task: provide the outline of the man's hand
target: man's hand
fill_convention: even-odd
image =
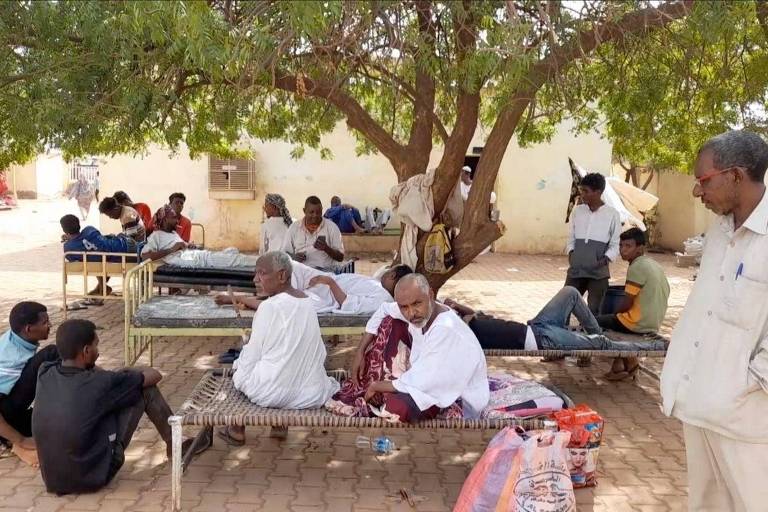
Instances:
[[[230,296],[225,294],[219,294],[214,297],[214,302],[218,305],[225,305],[232,304],[232,302]]]
[[[327,251],[329,247],[325,239],[323,238],[318,238],[315,242],[313,246],[316,249],[320,251],[327,252]]]
[[[351,374],[352,380],[355,386],[359,386],[366,368],[365,361],[365,357],[364,350],[358,350],[353,359],[351,369]]]
[[[298,252],[294,254],[294,259],[299,262],[305,262],[307,258],[307,256],[305,252]]]
[[[364,400],[367,402],[371,401],[378,393],[393,393],[397,392],[396,388],[393,386],[392,381],[376,381],[369,386],[365,393]]]
[[[610,261],[607,257],[603,256],[597,260],[596,267],[594,268],[599,268],[604,266],[608,266]]]
[[[317,285],[325,285],[330,286],[335,281],[330,276],[321,275],[313,277],[309,281],[308,286],[309,288],[313,287]]]
[[[171,251],[174,252],[186,249],[188,245],[184,242],[177,242],[171,247]]]
[[[369,403],[378,392],[379,394],[378,388],[377,390],[377,385],[381,383],[378,381],[373,383],[368,387],[364,396],[364,400]]]

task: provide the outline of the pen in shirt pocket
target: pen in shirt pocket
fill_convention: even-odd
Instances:
[[[743,262],[739,264],[739,265],[736,272],[735,280],[739,280],[738,279],[743,272],[744,266]]]

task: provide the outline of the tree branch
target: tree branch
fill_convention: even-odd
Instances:
[[[581,31],[570,43],[555,47],[541,60],[533,66],[528,75],[528,81],[517,90],[508,103],[500,112],[487,140],[476,171],[477,177],[474,181],[465,209],[461,233],[469,232],[488,221],[488,206],[491,192],[497,176],[500,165],[510,140],[526,108],[542,85],[575,61],[583,58],[600,45],[610,42],[620,42],[629,36],[654,30],[665,26],[675,20],[684,17],[690,12],[693,0],[687,0],[682,2],[667,2],[656,8],[651,7],[631,12],[617,20],[602,23],[588,30]]]
[[[402,181],[416,174],[426,172],[432,147],[433,124],[432,117],[434,113],[436,90],[434,79],[425,61],[431,60],[435,55],[435,27],[432,21],[432,2],[428,0],[416,0],[415,6],[418,22],[419,35],[423,38],[426,55],[415,55],[415,99],[413,117],[410,129],[410,135],[407,147],[409,168],[406,175],[397,177]]]
[[[448,178],[436,180],[433,189],[434,204],[436,213],[442,211],[454,187],[456,186],[468,147],[476,130],[479,117],[480,93],[469,90],[470,84],[466,83],[466,78],[459,83],[459,92],[457,102],[457,116],[450,137],[445,145],[445,149],[436,172],[437,176],[448,176]],[[455,15],[453,20],[457,41],[457,56],[460,61],[465,60],[475,49],[477,35],[475,31],[476,18],[469,16],[464,20]],[[469,12],[468,7],[468,0],[464,0],[465,12]]]
[[[306,89],[306,94],[310,96],[324,99],[336,107],[346,116],[348,126],[360,132],[390,161],[398,175],[407,168],[403,146],[395,141],[393,137],[371,117],[369,113],[353,98],[336,87],[326,82],[314,80],[308,77],[301,77]],[[299,80],[297,76],[278,73],[275,77],[273,85],[279,89],[296,94],[298,91],[297,84]]]

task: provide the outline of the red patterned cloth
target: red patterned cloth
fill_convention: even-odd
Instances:
[[[408,331],[408,323],[389,317],[385,317],[380,326],[376,337],[369,346],[365,356],[365,370],[358,386],[351,379],[344,382],[340,390],[325,405],[326,409],[338,415],[354,417],[368,417],[375,416],[364,399],[366,389],[374,382],[382,380],[395,380],[410,368],[410,352],[412,340]],[[443,418],[459,418],[463,414],[460,404],[455,404],[441,411],[438,417]]]

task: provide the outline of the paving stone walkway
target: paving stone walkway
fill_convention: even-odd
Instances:
[[[283,510],[372,511],[450,511],[465,478],[494,432],[387,432],[399,448],[389,456],[377,456],[354,445],[357,435],[377,436],[381,431],[350,429],[328,431],[317,429],[291,429],[285,441],[270,438],[266,429],[250,429],[246,446],[232,449],[220,442],[196,460],[184,477],[184,509],[192,511]],[[550,380],[578,402],[587,402],[607,419],[598,468],[599,486],[575,491],[580,511],[678,511],[686,508],[685,457],[680,424],[661,415],[657,381],[643,374],[633,383],[609,383],[599,377],[609,368],[609,361],[597,359],[591,368],[578,368],[572,360],[553,364],[522,358],[489,358],[489,370],[513,372],[521,377]],[[0,508],[4,511],[162,511],[170,509],[170,477],[163,444],[145,419],[126,454],[127,463],[109,487],[93,495],[57,497],[46,492],[38,473],[12,457],[0,459]],[[7,329],[7,314],[15,302],[29,298],[48,304],[54,328],[61,322],[61,248],[58,218],[75,210],[74,202],[23,201],[17,210],[0,212],[0,326]],[[497,315],[524,321],[532,317],[562,285],[567,263],[565,257],[488,254],[479,258],[445,286],[441,293]],[[217,367],[217,355],[232,345],[232,338],[163,339],[157,346],[156,366],[165,374],[160,387],[174,409],[179,406],[206,369]],[[115,368],[123,361],[123,304],[117,301],[102,307],[91,307],[70,316],[93,320],[99,328],[102,367]],[[664,332],[669,333],[691,289],[693,270],[674,268],[670,255],[653,255],[665,266],[673,289]],[[349,339],[334,349],[328,367],[345,365],[352,353],[356,339]],[[418,499],[414,509],[393,497],[403,487]],[[369,258],[359,263],[357,270],[368,274],[383,263]],[[614,265],[613,280],[623,281],[626,265]]]

